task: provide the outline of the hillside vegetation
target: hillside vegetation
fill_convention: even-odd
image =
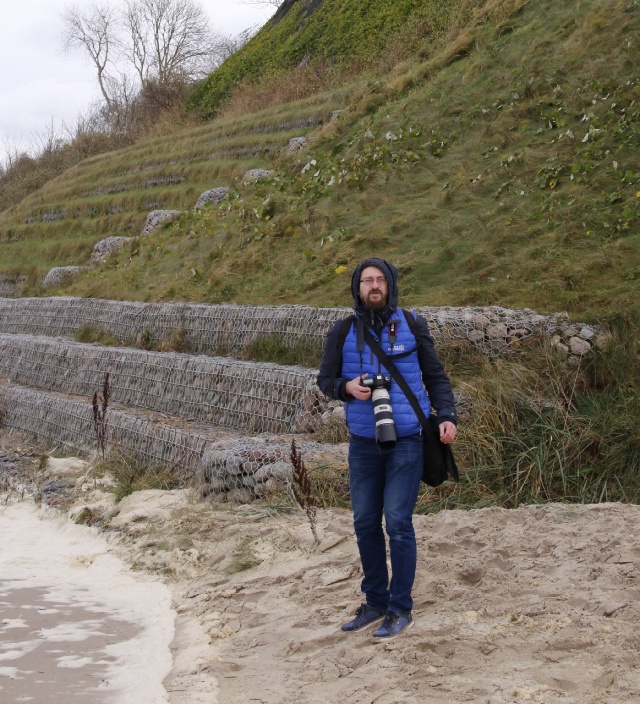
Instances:
[[[27,294],[55,293],[132,300],[192,300],[205,302],[349,304],[349,272],[363,254],[383,255],[398,264],[405,304],[492,305],[566,311],[581,318],[601,317],[637,306],[640,275],[640,104],[639,67],[640,5],[639,0],[562,2],[534,0],[359,2],[288,2],[251,42],[210,77],[192,97],[191,108],[217,116],[200,126],[162,134],[125,149],[92,157],[67,171],[0,215],[0,275],[28,275]],[[42,291],[41,282],[49,267],[88,264],[94,243],[113,235],[138,236],[149,210],[171,207],[185,211],[177,222],[135,243],[63,289]],[[191,211],[200,192],[220,185],[231,190],[223,202],[198,212]],[[281,151],[292,136],[307,136],[309,148],[290,157]],[[272,177],[244,185],[241,177],[250,167],[273,170]],[[265,70],[258,82],[256,65]]]
[[[439,350],[460,394],[474,404],[455,449],[466,481],[428,496],[418,510],[555,501],[639,501],[640,425],[639,283],[640,279],[640,0],[560,2],[548,0],[403,0],[395,3],[352,0],[298,0],[285,2],[269,24],[191,97],[188,115],[207,116],[189,129],[166,123],[149,139],[83,160],[0,214],[0,277],[28,276],[24,295],[67,295],[124,300],[254,304],[350,305],[350,271],[362,255],[384,256],[399,266],[402,305],[494,305],[533,309],[541,313],[567,310],[573,320],[604,322],[612,331],[611,345],[571,366],[543,346],[505,359],[487,359],[469,347]],[[130,244],[63,287],[43,289],[42,283],[49,268],[88,264],[95,244],[109,236],[133,237]],[[242,355],[252,360],[317,366],[318,349],[292,350],[271,337]],[[148,212],[158,209],[180,209],[180,218],[140,237]],[[318,473],[314,490],[325,484],[328,506],[345,486],[343,474]],[[220,186],[229,190],[223,201],[194,211],[200,193]],[[109,330],[86,329],[81,339],[108,343]],[[288,154],[284,148],[291,138],[306,137],[306,149]],[[271,172],[256,182],[244,178],[250,168]],[[176,334],[172,349],[183,350],[183,335]]]

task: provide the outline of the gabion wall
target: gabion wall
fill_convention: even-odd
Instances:
[[[200,433],[176,427],[141,414],[128,413],[110,408],[107,413],[105,450],[107,454],[114,447],[148,465],[159,464],[169,467],[177,480],[199,486],[203,495],[213,494],[237,501],[249,501],[264,494],[275,486],[276,482],[291,477],[292,469],[289,459],[290,442],[287,438],[237,437],[219,437],[212,428]],[[91,403],[66,398],[53,393],[45,393],[0,383],[0,417],[3,427],[35,436],[59,449],[64,448],[85,453],[96,453],[98,449]],[[297,445],[306,459],[329,453],[346,465],[346,453],[334,447],[302,442]]]
[[[320,415],[326,405],[315,383],[316,371],[303,368],[182,354],[151,352],[127,348],[103,347],[64,340],[17,334],[0,334],[0,375],[15,383],[35,388],[91,398],[95,391],[101,392],[106,373],[110,375],[111,398],[114,402],[193,420],[201,420],[216,426],[260,433],[309,432],[318,427],[321,421]]]
[[[307,306],[251,306],[124,302],[94,299],[60,298],[43,298],[0,299],[0,332],[55,336],[64,335],[69,336],[86,326],[109,333],[128,345],[142,339],[155,343],[168,340],[180,330],[185,345],[191,352],[211,355],[236,353],[254,340],[275,335],[291,346],[307,340],[321,343],[329,327],[337,320],[349,314],[351,310],[343,308],[318,308]],[[602,331],[593,326],[572,323],[566,314],[540,315],[530,310],[516,310],[497,307],[471,308],[435,307],[416,307],[416,311],[426,317],[437,346],[472,346],[490,356],[497,356],[524,345],[537,344],[544,338],[551,338],[565,356],[584,356],[603,336]]]

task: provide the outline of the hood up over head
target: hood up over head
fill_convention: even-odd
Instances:
[[[357,266],[352,276],[351,289],[354,301],[354,309],[357,315],[363,317],[367,322],[371,322],[372,313],[365,308],[359,297],[359,291],[361,274],[364,269],[371,266],[378,268],[383,273],[387,280],[388,286],[388,298],[387,303],[384,309],[375,313],[375,317],[379,319],[382,324],[386,324],[393,312],[397,308],[398,300],[398,273],[396,267],[383,259],[373,257],[362,260]]]

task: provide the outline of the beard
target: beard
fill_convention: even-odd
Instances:
[[[365,308],[373,312],[378,312],[383,311],[387,304],[387,297],[382,292],[373,290],[367,293],[367,294],[364,298],[360,297]],[[380,295],[372,297],[373,293],[379,293]]]

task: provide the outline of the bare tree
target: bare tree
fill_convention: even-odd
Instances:
[[[239,0],[240,4],[255,5],[263,6],[267,7],[271,6],[277,8],[278,8],[283,4],[285,0]]]
[[[237,35],[233,36],[220,36],[216,42],[215,55],[210,70],[212,70],[225,61],[233,54],[245,45],[256,33],[261,25],[255,25],[244,30]]]
[[[129,38],[127,54],[142,84],[149,79],[164,84],[179,80],[188,80],[202,75],[215,52],[216,43],[205,10],[194,0],[127,0],[124,20]]]
[[[62,17],[64,25],[62,40],[63,49],[67,52],[75,48],[79,48],[85,51],[96,68],[99,86],[108,108],[113,108],[113,100],[109,89],[111,78],[109,72],[109,67],[112,63],[114,53],[118,51],[120,44],[118,37],[118,25],[119,19],[118,12],[107,3],[96,2],[89,5],[82,11],[77,5],[66,9]]]

